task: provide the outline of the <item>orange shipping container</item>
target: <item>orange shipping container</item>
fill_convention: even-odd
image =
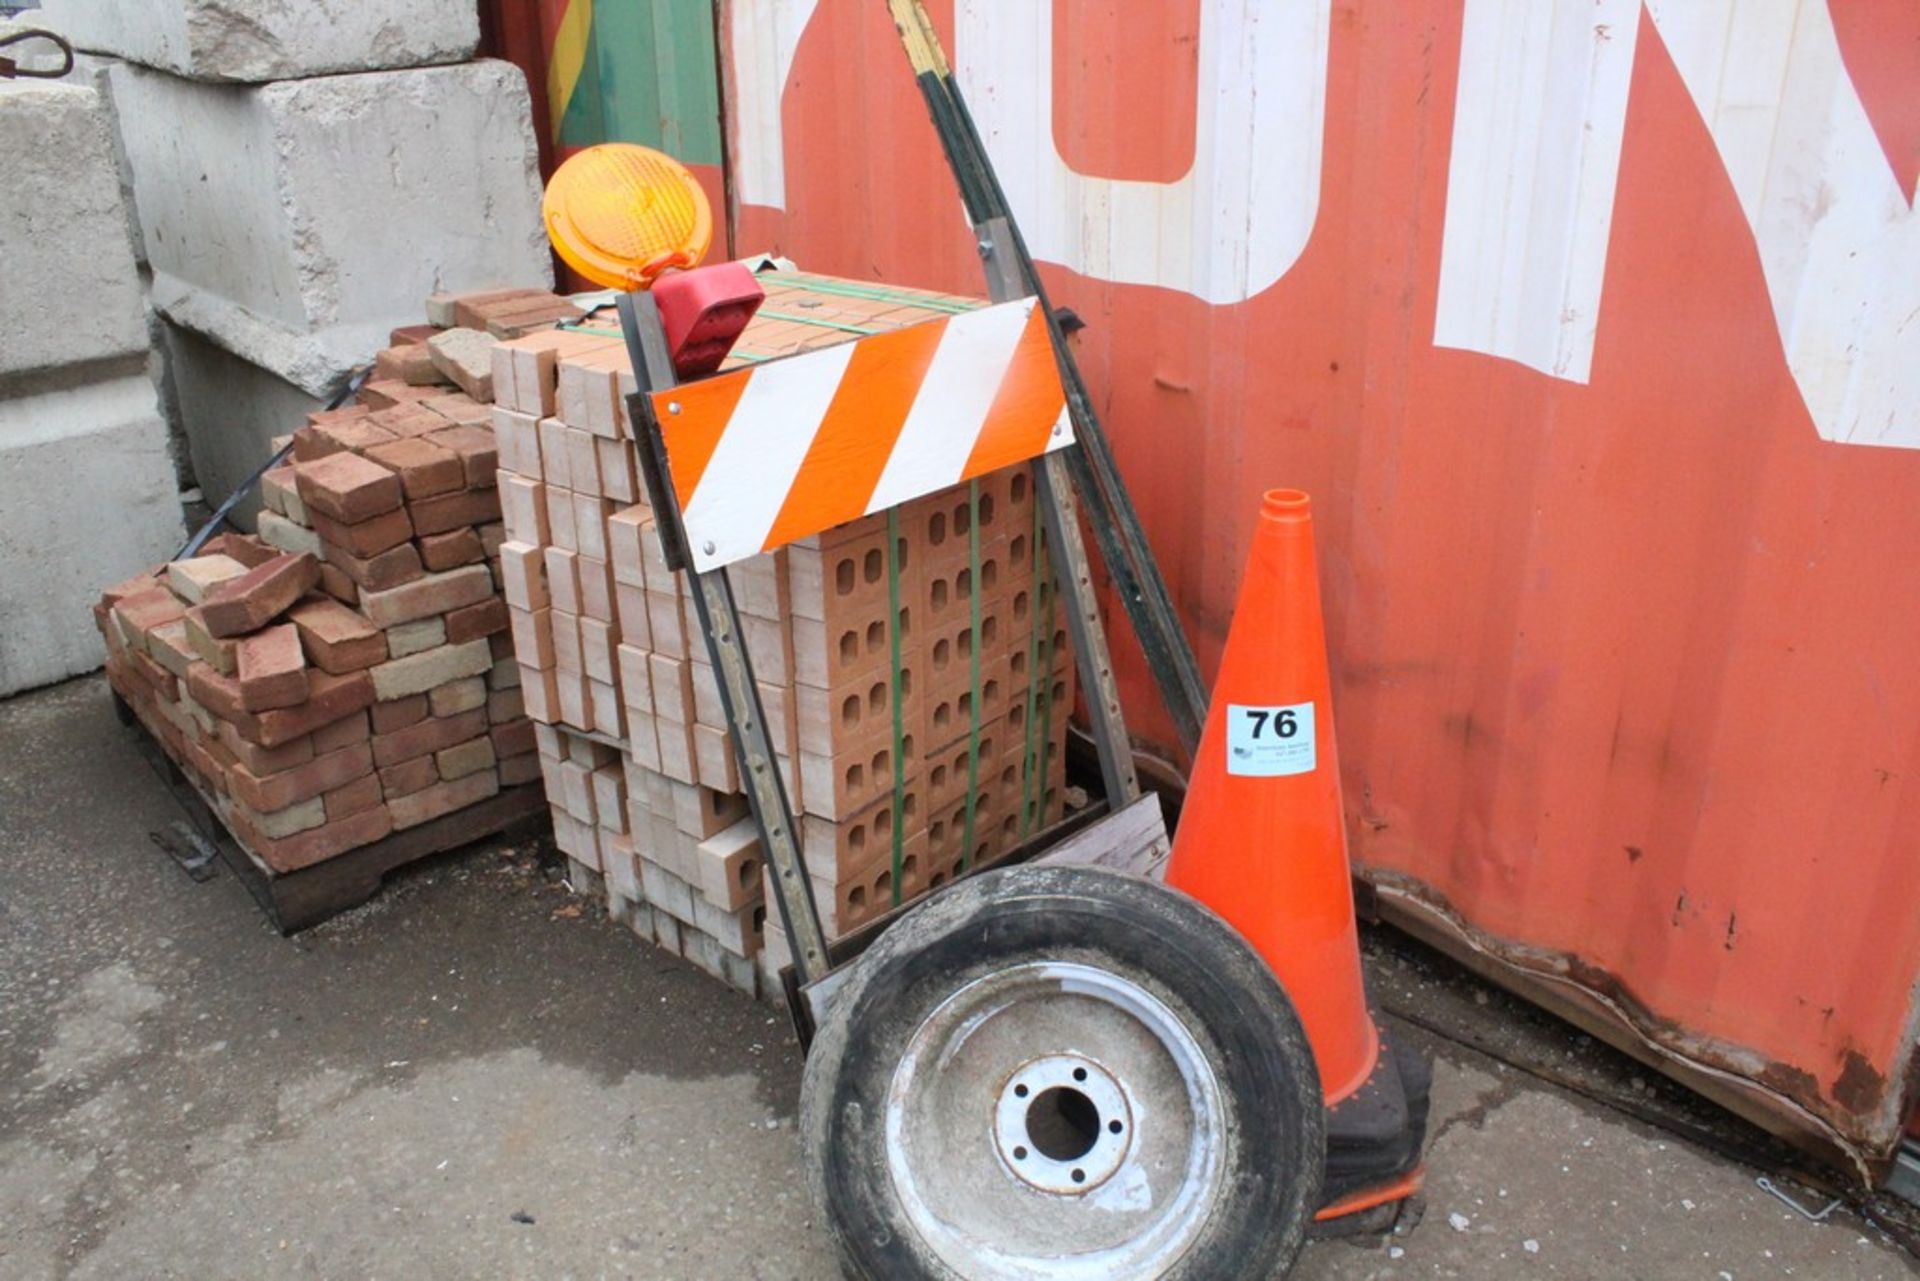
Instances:
[[[1911,1107],[1920,953],[1920,34],[1920,9],[1872,0],[1737,5],[1731,0],[1178,0],[1151,6],[1080,0],[1034,5],[938,0],[932,6],[970,103],[1054,296],[1089,320],[1080,355],[1203,663],[1218,659],[1260,491],[1283,484],[1314,493],[1354,857],[1387,914],[1782,1131],[1875,1164],[1892,1152]],[[734,244],[788,254],[810,269],[955,291],[980,289],[972,238],[881,3],[726,0],[717,29]],[[1135,729],[1170,741],[1144,672],[1120,645]]]

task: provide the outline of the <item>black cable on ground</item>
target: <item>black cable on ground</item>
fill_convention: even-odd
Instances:
[[[209,518],[169,561],[185,559],[195,555],[227,519],[235,505],[257,486],[266,472],[280,465],[292,451],[294,445],[289,441],[226,497]],[[366,365],[352,372],[343,386],[328,402],[322,412],[330,412],[339,408],[360,390],[372,372],[374,366]],[[164,565],[156,573],[164,570]]]

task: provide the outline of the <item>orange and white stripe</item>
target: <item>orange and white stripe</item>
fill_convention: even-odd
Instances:
[[[970,311],[687,384],[652,396],[696,569],[713,569],[1069,444],[1073,436],[1043,314],[1031,298]]]

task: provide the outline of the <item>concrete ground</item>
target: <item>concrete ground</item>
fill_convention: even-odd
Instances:
[[[92,678],[0,703],[0,1277],[452,1277],[825,1278],[835,1274],[801,1186],[794,1121],[799,1059],[783,1015],[727,992],[678,960],[657,954],[543,875],[536,851],[479,847],[399,876],[375,902],[290,941],[277,936],[229,872],[197,885],[147,839],[178,813],[114,721],[103,683]],[[1305,1278],[1897,1278],[1917,1275],[1913,1259],[1847,1211],[1810,1223],[1755,1186],[1755,1172],[1455,1044],[1408,1028],[1438,1054],[1426,1213],[1416,1227],[1383,1241],[1313,1245],[1295,1275]]]

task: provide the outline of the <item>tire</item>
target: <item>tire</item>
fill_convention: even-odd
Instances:
[[[980,875],[943,891],[896,923],[859,961],[834,999],[805,1062],[800,1119],[811,1188],[849,1274],[883,1280],[1081,1277],[1265,1278],[1290,1268],[1318,1202],[1324,1161],[1324,1108],[1311,1050],[1290,1002],[1261,958],[1222,920],[1196,901],[1153,882],[1092,868],[1031,866]]]

